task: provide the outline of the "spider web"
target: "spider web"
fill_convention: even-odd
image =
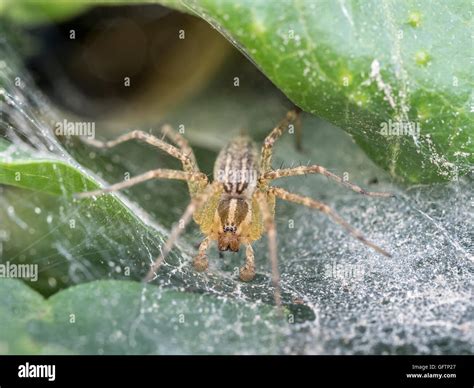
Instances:
[[[289,135],[280,141],[273,164],[291,166],[309,161],[323,165],[338,174],[349,173],[351,181],[374,190],[394,191],[398,197],[390,200],[361,197],[321,177],[292,178],[274,184],[325,201],[369,238],[392,253],[394,258],[382,257],[348,236],[322,215],[294,205],[278,204],[276,214],[284,301],[289,305],[295,323],[280,325],[271,321],[265,323],[264,339],[251,337],[252,326],[242,314],[230,321],[226,317],[228,306],[236,303],[257,311],[255,316],[260,319],[259,307],[273,303],[265,238],[255,244],[258,276],[250,285],[237,281],[235,270],[243,261],[243,255],[226,255],[220,260],[214,248],[209,255],[211,267],[209,274],[196,274],[189,263],[201,236],[195,226],[189,229],[161,269],[155,282],[159,290],[171,289],[187,294],[210,295],[220,301],[209,308],[198,298],[196,305],[184,304],[190,309],[203,308],[205,332],[197,338],[186,338],[186,347],[172,340],[162,352],[329,354],[380,353],[472,353],[474,349],[473,267],[472,220],[469,216],[472,205],[472,181],[465,179],[445,185],[419,186],[408,188],[394,186],[387,175],[371,163],[343,132],[320,120],[305,117],[304,154],[297,152]],[[123,279],[139,281],[157,255],[169,228],[179,217],[188,201],[185,187],[165,182],[152,182],[117,195],[121,204],[134,217],[126,217],[109,204],[76,203],[67,194],[56,196],[4,186],[0,197],[1,261],[35,262],[40,267],[40,279],[37,284],[28,284],[45,295],[56,294],[60,289],[101,279]],[[14,53],[3,41],[0,50],[6,54],[0,64],[2,112],[0,131],[10,144],[0,155],[3,161],[20,152],[38,159],[57,159],[80,170],[84,175],[103,183],[120,181],[125,171],[134,175],[158,166],[178,168],[177,164],[143,146],[132,144],[112,152],[99,152],[76,141],[59,141],[52,131],[53,124],[63,117],[37,90]],[[143,287],[138,310],[132,310],[132,324],[114,337],[125,336],[130,346],[120,351],[131,353],[138,340],[153,344],[157,340],[146,324],[148,314],[156,309],[156,298]],[[222,138],[220,116],[214,121],[206,115],[197,118],[193,126],[209,129],[203,137]],[[237,341],[225,346],[218,339],[227,332],[236,333]],[[206,165],[216,152],[202,149],[197,158]],[[261,135],[277,120],[264,118]],[[62,183],[68,180],[59,171],[49,178]],[[106,311],[101,314],[102,321],[113,321]],[[142,352],[155,352],[157,348],[143,348]],[[196,101],[193,110],[203,111]],[[217,97],[214,111],[220,112]],[[194,348],[188,344],[193,341],[199,342]],[[376,177],[379,183],[369,184]],[[128,267],[131,275],[123,274]]]

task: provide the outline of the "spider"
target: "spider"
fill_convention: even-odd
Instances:
[[[270,182],[279,178],[310,174],[321,174],[358,193],[373,197],[393,197],[392,193],[376,192],[369,192],[343,179],[319,165],[301,166],[292,168],[272,169],[272,155],[274,144],[287,128],[294,123],[299,123],[301,110],[297,108],[289,111],[264,140],[259,156],[256,144],[247,136],[239,136],[230,141],[219,153],[214,166],[214,180],[209,182],[208,177],[199,170],[193,151],[184,137],[169,125],[161,127],[162,139],[140,130],[135,130],[110,141],[101,141],[94,139],[83,139],[91,145],[100,148],[110,148],[135,138],[158,148],[181,161],[184,170],[156,169],[102,189],[75,194],[79,198],[95,196],[127,188],[152,179],[172,179],[186,181],[191,199],[179,223],[174,225],[160,255],[152,264],[144,280],[149,281],[156,277],[156,272],[186,226],[193,218],[205,236],[199,246],[197,255],[193,258],[193,266],[199,272],[207,270],[208,266],[207,252],[212,242],[217,242],[218,251],[238,252],[242,244],[245,248],[246,254],[245,264],[240,268],[239,276],[242,281],[249,282],[256,276],[253,243],[267,233],[275,304],[281,307],[280,277],[277,258],[277,234],[274,217],[276,199],[292,202],[320,211],[328,216],[355,238],[383,255],[390,257],[388,252],[371,242],[327,205],[311,198],[293,193],[279,187],[270,186]],[[168,138],[174,145],[163,140]]]

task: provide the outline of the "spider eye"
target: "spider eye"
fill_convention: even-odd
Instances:
[[[225,225],[223,228],[224,232],[235,232],[236,230],[237,229],[235,225]]]

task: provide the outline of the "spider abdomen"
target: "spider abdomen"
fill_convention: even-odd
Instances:
[[[258,152],[255,144],[248,136],[239,136],[228,143],[220,152],[216,160],[214,167],[214,180],[223,183],[224,192],[231,196],[240,196],[250,198],[255,190],[258,178]]]

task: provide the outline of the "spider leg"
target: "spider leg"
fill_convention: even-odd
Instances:
[[[366,245],[369,246],[378,252],[388,257],[392,256],[379,246],[367,240],[362,233],[353,227],[333,210],[327,205],[314,199],[289,192],[281,188],[273,187],[268,190],[276,196],[276,197],[286,201],[292,202],[306,206],[310,208],[318,210],[324,213],[336,223],[342,226],[349,233],[354,237]]]
[[[183,170],[189,173],[199,172],[199,170],[196,163],[194,162],[193,157],[188,156],[183,151],[168,143],[146,132],[138,130],[134,130],[121,136],[113,140],[105,141],[100,141],[95,139],[81,138],[84,142],[97,148],[105,149],[114,147],[124,142],[135,139],[142,141],[160,149],[176,159],[180,160],[183,166]],[[188,181],[188,185],[191,196],[193,196],[202,190],[198,183]]]
[[[390,193],[382,192],[370,192],[365,190],[360,187],[345,180],[339,176],[329,171],[325,168],[319,165],[312,165],[310,166],[303,166],[291,168],[283,169],[279,169],[267,172],[263,175],[263,179],[269,180],[273,180],[284,177],[295,176],[309,174],[320,174],[325,176],[343,185],[351,190],[364,195],[375,197],[394,197],[394,194]]]
[[[196,209],[203,205],[210,197],[220,189],[221,182],[213,182],[204,189],[204,191],[193,197],[184,212],[179,223],[176,223],[172,228],[169,236],[164,246],[160,255],[152,264],[144,280],[147,282],[153,279],[157,271],[177,240],[191,220]]]
[[[113,140],[106,141],[102,141],[94,139],[82,138],[84,142],[97,148],[105,149],[114,147],[124,142],[135,139],[142,141],[160,149],[175,158],[181,161],[183,165],[183,169],[188,172],[198,171],[191,159],[180,150],[174,146],[150,134],[140,130],[134,130],[125,134],[124,134]]]
[[[105,188],[87,192],[78,193],[73,196],[76,198],[85,198],[94,196],[98,196],[103,194],[128,188],[152,179],[168,179],[183,180],[189,182],[200,181],[200,186],[204,187],[207,183],[207,178],[205,174],[198,172],[191,173],[177,170],[161,169],[155,169],[157,170],[152,170],[124,181],[114,184]]]
[[[255,276],[255,271],[254,252],[252,247],[251,244],[247,244],[246,247],[246,258],[245,265],[239,269],[239,276],[242,281],[248,282],[252,280]]]
[[[178,146],[183,153],[188,156],[197,168],[197,162],[194,153],[187,140],[182,134],[177,131],[169,124],[166,124],[161,127],[161,133],[165,136],[169,138],[174,144]]]
[[[274,296],[275,304],[280,307],[281,305],[280,274],[278,269],[277,246],[277,235],[275,222],[270,210],[266,196],[263,192],[256,192],[256,196],[260,211],[261,211],[264,223],[268,236],[269,253],[272,273],[272,282],[274,289]]]
[[[194,257],[193,261],[193,265],[196,271],[201,272],[206,271],[208,268],[208,259],[206,253],[209,247],[211,241],[209,237],[206,237],[201,243],[199,247],[197,256]]]
[[[299,108],[295,108],[287,113],[284,119],[279,122],[279,123],[270,133],[265,139],[262,147],[261,154],[260,171],[263,173],[269,171],[271,168],[271,164],[272,152],[273,146],[276,141],[288,127],[292,122],[298,121],[298,118],[301,111]]]

